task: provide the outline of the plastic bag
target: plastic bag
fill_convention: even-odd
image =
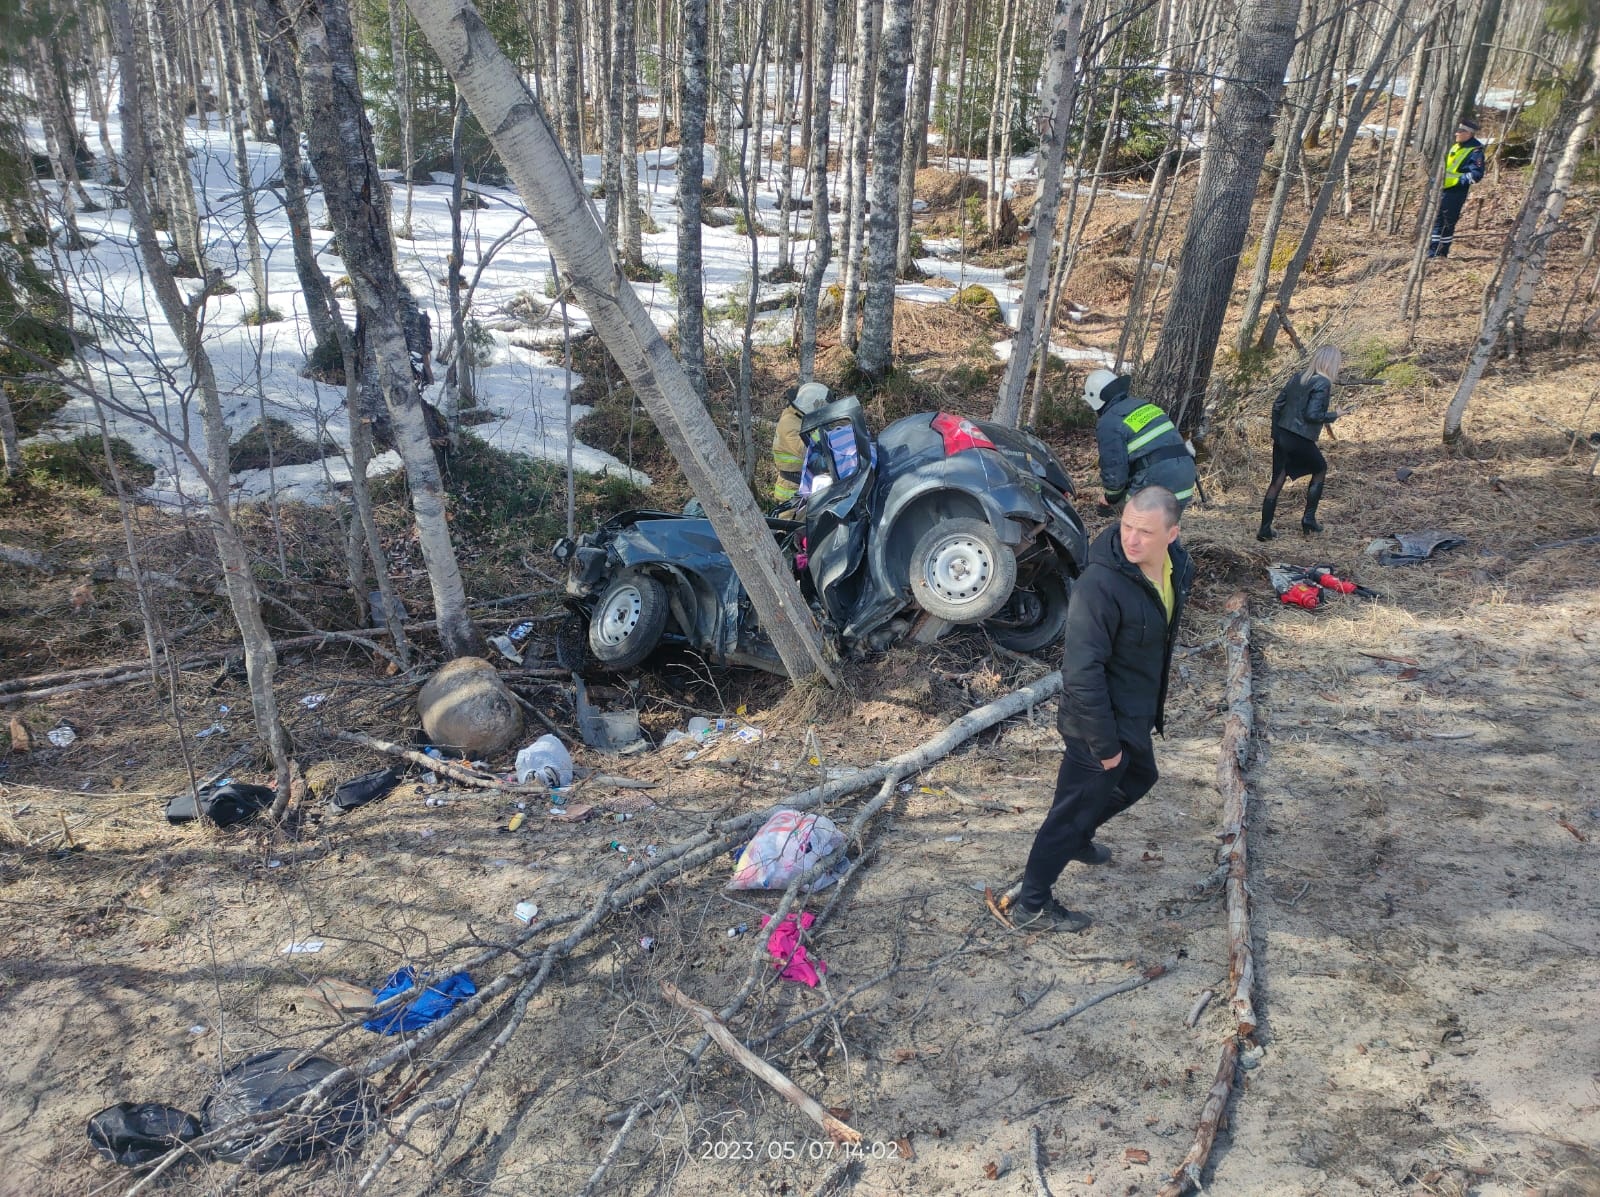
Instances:
[[[202,1125],[207,1134],[248,1115],[280,1109],[314,1089],[341,1066],[317,1055],[302,1059],[303,1051],[283,1049],[255,1055],[225,1072],[202,1108]],[[329,1092],[327,1106],[312,1116],[293,1119],[286,1134],[252,1165],[261,1172],[285,1164],[302,1162],[322,1148],[356,1144],[377,1121],[361,1082],[353,1079]],[[215,1144],[210,1153],[228,1162],[242,1162],[272,1131],[248,1126],[240,1129],[238,1137]],[[302,1062],[291,1071],[288,1066],[297,1060]]]
[[[573,779],[572,759],[564,744],[555,736],[547,733],[518,752],[515,765],[517,781],[521,785],[531,778],[552,788],[563,787],[571,784]]]
[[[773,814],[740,853],[733,878],[726,887],[732,890],[785,888],[798,876],[844,845],[845,835],[827,816],[782,809]],[[842,856],[836,868],[811,881],[809,889],[819,890],[835,882],[849,867],[849,861]]]
[[[127,1167],[143,1166],[163,1157],[174,1147],[201,1135],[201,1125],[194,1116],[174,1107],[158,1103],[121,1102],[100,1111],[88,1120],[87,1136],[98,1152],[108,1160]]]

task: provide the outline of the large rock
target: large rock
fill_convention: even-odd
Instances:
[[[456,749],[473,758],[491,757],[512,745],[522,735],[523,721],[520,707],[491,664],[481,658],[455,658],[438,670],[420,690],[419,709],[423,728],[434,745]]]

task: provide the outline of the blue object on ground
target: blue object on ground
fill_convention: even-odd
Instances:
[[[460,1002],[476,993],[476,987],[467,972],[458,972],[435,983],[430,981],[425,973],[420,983],[412,966],[406,966],[388,977],[381,988],[374,991],[376,1005],[418,986],[423,986],[416,997],[403,1005],[364,1022],[366,1029],[385,1035],[420,1029],[444,1016]]]

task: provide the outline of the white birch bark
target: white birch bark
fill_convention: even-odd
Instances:
[[[888,0],[874,103],[873,167],[871,185],[871,212],[866,235],[865,299],[857,365],[864,377],[881,380],[891,370],[899,216],[899,189],[905,126],[907,75],[911,51],[912,0]]]
[[[807,115],[810,125],[808,168],[812,186],[811,228],[812,242],[811,261],[801,299],[798,337],[799,381],[812,381],[815,362],[817,313],[824,277],[832,255],[832,237],[827,165],[830,140],[831,110],[831,83],[837,49],[837,20],[838,0],[815,0],[819,26],[816,32],[816,61],[811,110]]]
[[[564,167],[552,132],[513,64],[503,54],[480,16],[467,0],[409,0],[412,13],[471,106],[508,167],[522,197],[597,332],[655,422],[702,502],[792,680],[820,673],[832,681],[821,640],[795,582],[711,418],[623,274],[571,169]]]
[[[875,93],[874,83],[883,0],[857,0],[857,24],[850,103],[852,111],[851,132],[848,147],[847,201],[844,212],[844,242],[840,342],[843,347],[853,351],[858,345],[858,325],[868,154],[871,139],[872,109]]]
[[[1042,99],[1043,125],[1040,153],[1040,189],[1034,212],[1019,309],[1017,334],[991,418],[1014,427],[1020,416],[1021,398],[1037,341],[1042,339],[1041,364],[1048,355],[1049,326],[1038,332],[1038,314],[1050,284],[1050,256],[1063,182],[1063,168],[1076,91],[1075,63],[1084,10],[1084,0],[1055,0],[1046,53],[1046,75]]]
[[[677,251],[678,348],[683,368],[700,403],[706,399],[702,257],[702,220],[704,177],[704,137],[707,100],[707,0],[682,0],[683,27],[681,84],[680,139],[677,173],[679,216]]]

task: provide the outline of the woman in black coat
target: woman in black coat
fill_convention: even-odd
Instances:
[[[1306,369],[1286,383],[1273,404],[1272,437],[1273,445],[1272,478],[1263,500],[1258,540],[1265,541],[1274,538],[1272,524],[1280,492],[1287,480],[1310,475],[1301,527],[1306,534],[1323,531],[1315,516],[1322,497],[1328,462],[1316,443],[1324,425],[1338,419],[1338,412],[1329,408],[1331,390],[1341,365],[1341,352],[1334,346],[1321,346],[1314,352]]]

